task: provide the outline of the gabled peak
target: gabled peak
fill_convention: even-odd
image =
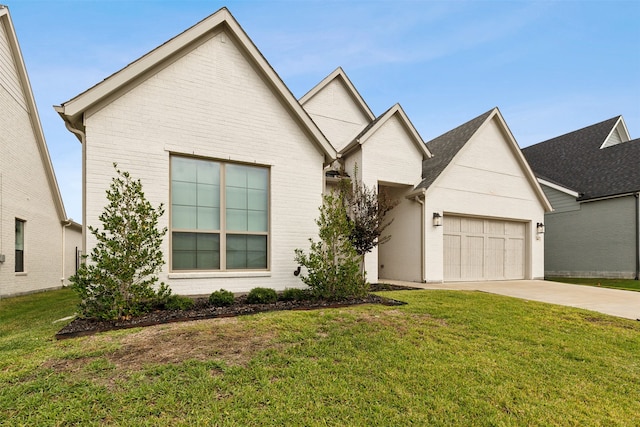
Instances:
[[[368,117],[369,121],[375,120],[375,116],[342,68],[343,67],[338,67],[331,73],[304,95],[299,101],[303,106],[310,100],[329,86],[334,82],[339,82],[346,90],[364,115]]]
[[[616,124],[613,128],[610,133],[605,140],[600,148],[602,149],[626,142],[630,140],[630,136],[626,127],[626,125],[622,116],[619,116]]]

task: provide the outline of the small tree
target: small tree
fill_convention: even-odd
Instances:
[[[307,269],[308,274],[301,276],[302,281],[309,286],[315,296],[328,299],[338,300],[353,297],[358,297],[366,295],[369,288],[364,276],[360,270],[360,257],[348,238],[353,230],[353,223],[348,220],[345,206],[339,197],[333,194],[324,196],[323,203],[320,209],[320,217],[315,221],[319,227],[319,242],[315,242],[310,238],[311,246],[308,256],[300,249],[295,249],[295,260]]]
[[[76,274],[71,278],[72,286],[81,299],[80,308],[82,316],[103,319],[116,319],[126,317],[148,311],[153,304],[169,297],[172,291],[162,282],[157,290],[154,289],[158,280],[157,275],[164,263],[163,254],[160,248],[167,229],[157,230],[158,219],[164,214],[163,204],[154,209],[143,194],[141,181],[132,179],[129,173],[120,171],[114,162],[117,177],[113,178],[109,188],[106,192],[108,203],[103,212],[99,217],[103,230],[91,226],[87,227],[98,242],[91,252],[90,263],[83,263]]]

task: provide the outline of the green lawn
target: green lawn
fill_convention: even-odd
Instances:
[[[476,292],[428,291],[401,291],[384,294],[410,303],[406,306],[392,307],[374,305],[312,311],[276,312],[230,319],[209,320],[120,331],[56,342],[52,336],[65,322],[52,322],[73,313],[74,297],[68,289],[0,301],[0,424],[32,426],[68,425],[177,426],[209,425],[248,426],[277,425],[297,426],[516,425],[591,426],[637,426],[640,412],[640,322],[611,317],[597,313]]]
[[[640,281],[631,279],[615,279],[593,278],[578,278],[556,277],[548,277],[546,280],[558,282],[576,284],[594,286],[627,290],[640,291]]]

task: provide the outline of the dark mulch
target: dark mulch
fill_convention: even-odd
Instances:
[[[245,315],[271,311],[292,310],[307,310],[342,307],[363,304],[403,305],[407,303],[371,294],[365,297],[336,301],[316,300],[294,301],[281,301],[271,304],[246,304],[246,296],[238,296],[233,305],[226,307],[214,307],[209,304],[207,298],[197,298],[192,308],[187,310],[159,310],[140,316],[124,320],[103,321],[92,319],[76,319],[59,331],[55,336],[58,340],[90,335],[111,330],[150,326],[159,324]],[[371,285],[371,291],[406,290],[415,289],[405,287],[381,284]]]

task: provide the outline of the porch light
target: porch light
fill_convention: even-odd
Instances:
[[[442,217],[438,212],[434,212],[433,215],[433,226],[437,227],[443,225],[442,218]]]
[[[544,224],[539,222],[536,226],[536,230],[537,234],[544,234],[545,230],[545,228]]]

